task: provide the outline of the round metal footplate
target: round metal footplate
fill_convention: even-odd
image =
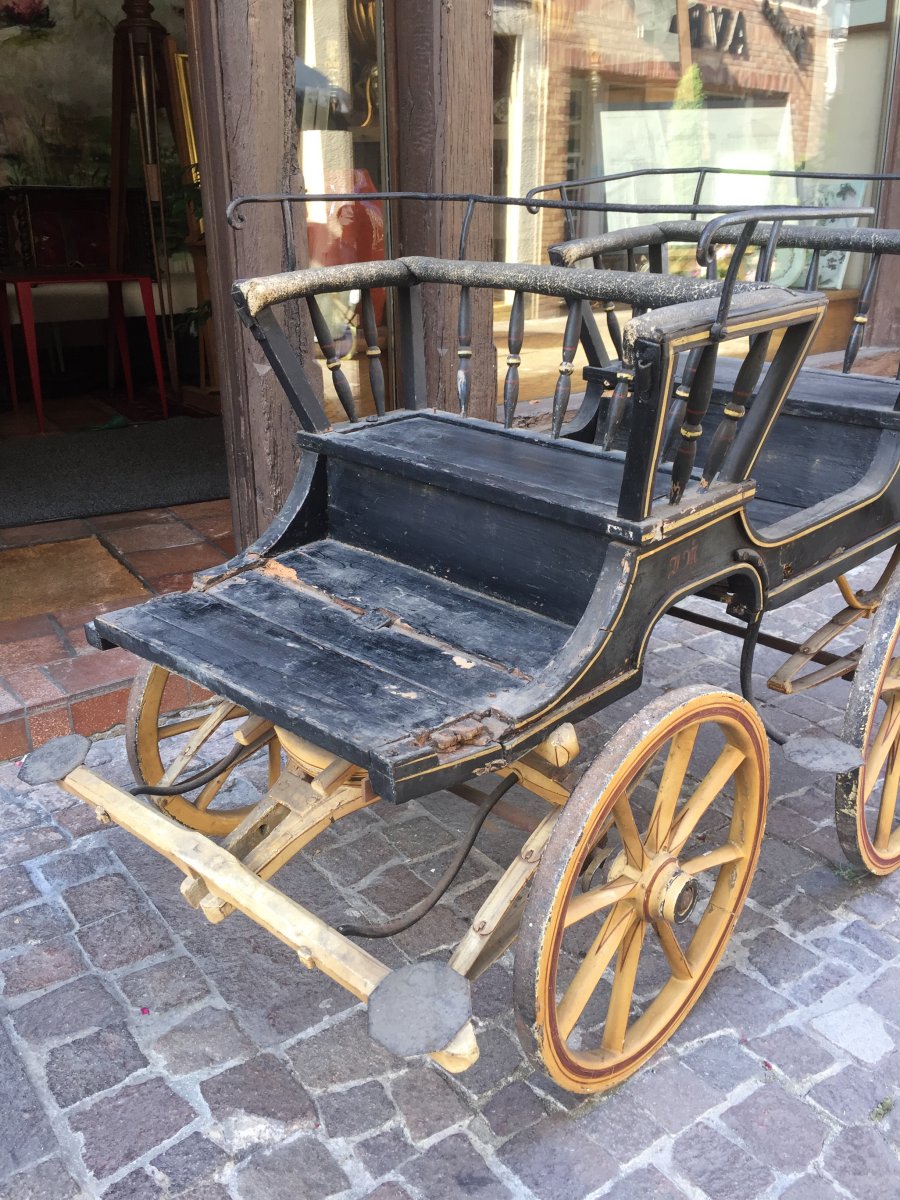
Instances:
[[[82,765],[91,747],[91,742],[87,737],[77,734],[71,734],[53,739],[37,749],[29,753],[18,774],[19,780],[30,785],[39,785],[59,781],[76,768]]]
[[[413,1056],[443,1050],[471,1017],[472,1011],[469,981],[445,963],[431,961],[409,965],[392,971],[373,991],[368,1000],[368,1020],[370,1037],[399,1056]]]

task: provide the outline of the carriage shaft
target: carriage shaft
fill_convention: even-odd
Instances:
[[[391,971],[386,965],[254,873],[230,853],[205,836],[180,825],[152,805],[119,789],[84,767],[77,767],[59,782],[61,787],[93,808],[102,820],[111,820],[175,864],[190,878],[202,880],[211,893],[238,909],[296,952],[303,966],[320,970],[364,1002]],[[467,1023],[445,1048],[432,1056],[449,1071],[461,1071],[476,1061],[478,1053],[471,1022]]]

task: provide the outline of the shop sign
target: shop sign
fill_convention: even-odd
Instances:
[[[762,13],[779,37],[798,65],[803,65],[806,55],[809,33],[808,29],[793,25],[784,13],[780,2],[775,6],[768,0],[762,0]]]
[[[721,53],[744,59],[749,58],[749,52],[745,16],[740,12],[735,15],[731,9],[695,3],[688,8],[689,39],[691,47],[696,49],[711,48]],[[677,32],[677,16],[670,25],[670,32]]]

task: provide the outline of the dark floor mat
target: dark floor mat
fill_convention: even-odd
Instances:
[[[42,436],[10,438],[0,441],[0,526],[20,525],[216,499],[229,495],[222,424],[218,419],[181,417],[118,428]]]

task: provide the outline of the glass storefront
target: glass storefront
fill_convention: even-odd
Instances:
[[[883,116],[894,43],[888,4],[870,0],[807,0],[781,4],[766,0],[731,0],[729,6],[662,0],[556,0],[547,3],[495,0],[495,54],[506,66],[495,74],[495,127],[501,171],[495,179],[495,191],[518,195],[541,182],[592,177],[649,168],[711,166],[740,170],[877,172],[880,166]],[[826,201],[849,206],[872,200],[871,187],[861,183],[828,190],[791,181],[729,175],[708,178],[702,198],[711,204]],[[584,191],[583,198],[651,203],[663,193],[667,202],[690,202],[697,178],[686,174],[661,183],[654,179],[626,180]],[[503,230],[502,251],[506,259],[531,258],[562,232],[561,218],[545,214],[537,224],[511,213]],[[604,214],[583,214],[576,219],[577,232],[584,236],[604,229]],[[608,218],[611,225],[633,224],[645,218],[622,214]]]
[[[295,7],[295,77],[297,108],[298,159],[307,192],[318,194],[360,194],[359,201],[334,200],[310,202],[306,208],[309,261],[314,267],[385,258],[385,216],[383,202],[365,199],[365,194],[383,191],[385,151],[380,83],[380,4],[375,0],[299,0]],[[360,294],[351,292],[321,297],[321,304],[361,414],[374,411],[366,366],[365,341],[359,326]],[[372,300],[382,348],[386,345],[387,334],[384,292],[375,292]],[[330,379],[324,379],[323,391],[331,412],[338,417]],[[386,369],[390,366],[388,356],[381,355]]]
[[[876,173],[881,169],[885,114],[894,60],[894,33],[890,0],[727,0],[726,4],[689,3],[682,0],[494,0],[494,71],[495,192],[520,195],[539,183],[591,178],[651,168],[719,167],[731,171],[828,171]],[[875,201],[874,185],[855,178],[837,185],[753,175],[708,175],[701,190],[704,204],[743,205],[778,202],[850,207]],[[546,261],[546,247],[566,236],[562,214],[546,210],[534,218],[521,210],[509,210],[495,223],[495,254],[506,261]],[[698,176],[687,171],[684,175],[622,179],[571,192],[572,198],[623,203],[691,203]],[[573,233],[582,237],[654,219],[636,214],[583,212],[572,215]],[[824,273],[820,283],[846,302],[849,321],[857,280],[844,255],[830,276]],[[783,283],[801,282],[807,265],[803,251],[780,259]],[[530,315],[555,328],[561,319],[545,304]],[[694,251],[685,250],[684,263],[689,268]]]

